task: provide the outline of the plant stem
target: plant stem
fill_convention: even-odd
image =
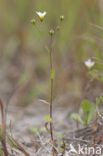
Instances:
[[[53,95],[53,79],[51,79],[51,91],[50,104],[50,114],[51,120],[52,121],[52,107]],[[50,123],[50,127],[51,139],[52,143],[53,141],[53,126],[52,122],[51,122]]]
[[[4,108],[3,104],[1,100],[0,98],[0,100],[1,114],[1,121],[2,119],[1,123],[2,121],[1,126],[1,130],[3,134],[1,141],[3,147],[4,155],[7,156],[8,156],[8,153],[6,145],[6,128],[5,121]]]
[[[51,79],[51,84],[50,89],[51,87],[50,94],[50,116],[51,120],[50,125],[50,129],[51,141],[54,146],[53,132],[53,128],[52,117],[52,110],[53,96],[53,83],[54,81],[52,77]],[[52,37],[51,35],[51,39],[50,52],[50,71],[52,72],[53,67],[52,54]],[[54,156],[54,148],[52,148],[52,152],[53,156]]]

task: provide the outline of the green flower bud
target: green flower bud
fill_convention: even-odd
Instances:
[[[64,15],[60,16],[60,20],[63,21],[64,20],[64,16],[62,16]]]
[[[49,32],[49,33],[51,36],[54,35],[54,30],[52,28]]]
[[[34,26],[36,24],[36,20],[34,19],[32,19],[31,22]]]

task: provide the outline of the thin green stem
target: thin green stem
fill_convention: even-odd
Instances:
[[[52,121],[52,107],[53,95],[53,79],[51,79],[51,91],[50,104],[50,115]],[[50,127],[51,137],[52,142],[53,140],[53,125],[51,121],[50,123]]]
[[[51,84],[50,89],[51,87],[50,94],[50,114],[51,120],[50,125],[50,129],[51,141],[53,145],[54,143],[53,132],[53,128],[52,117],[52,113],[53,107],[52,109],[53,101],[53,85],[54,81],[51,77]],[[52,37],[51,35],[51,39],[50,52],[50,70],[52,73],[53,66],[52,53]],[[52,152],[53,156],[54,156],[54,148],[52,148]]]
[[[53,66],[52,59],[52,47],[50,47],[50,69],[51,71]]]
[[[37,30],[40,34],[41,36],[43,32],[41,31],[37,25],[36,23],[35,26]]]

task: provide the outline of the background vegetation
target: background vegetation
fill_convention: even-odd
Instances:
[[[49,100],[49,85],[50,83],[48,79],[50,74],[49,71],[50,68],[49,63],[49,56],[47,51],[45,47],[49,44],[49,33],[48,33],[51,28],[55,28],[59,20],[60,15],[64,15],[65,19],[55,39],[55,47],[53,52],[54,58],[54,64],[56,72],[54,98],[54,102],[63,106],[67,106],[69,104],[74,104],[74,108],[77,103],[79,104],[82,98],[88,98],[93,101],[95,96],[99,95],[102,87],[102,83],[98,82],[94,77],[92,83],[87,75],[87,70],[83,62],[89,58],[93,58],[95,61],[103,59],[103,46],[102,42],[103,38],[103,4],[102,0],[75,0],[77,1],[69,0],[30,0],[1,0],[0,3],[0,71],[1,69],[0,82],[1,86],[0,93],[4,100],[8,101],[11,97],[13,95],[11,102],[16,105],[27,105],[32,103],[39,98]],[[37,19],[36,11],[47,11],[47,15],[43,23],[39,22],[38,23],[40,30],[43,30],[42,34],[37,31],[34,26],[31,25],[30,20],[35,17]],[[99,70],[102,74],[103,64],[96,62],[95,68]]]

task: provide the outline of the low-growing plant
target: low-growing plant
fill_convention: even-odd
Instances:
[[[49,102],[50,110],[49,108],[50,112],[49,117],[47,114],[46,117],[47,123],[46,121],[45,126],[46,130],[50,133],[51,138],[52,150],[52,155],[54,156],[56,152],[55,153],[54,142],[53,127],[53,92],[54,82],[55,74],[55,70],[53,66],[53,45],[54,37],[57,31],[58,31],[58,27],[60,30],[60,26],[59,25],[54,29],[50,29],[49,32],[50,39],[50,43],[49,47],[46,47],[46,48],[49,53],[50,62],[49,60],[50,64],[50,104]],[[43,22],[47,13],[46,11],[42,12],[36,12],[36,13],[39,17],[40,21]],[[35,19],[32,19],[31,22],[35,27],[39,30]],[[62,16],[64,15],[60,16],[60,21],[62,22],[64,20],[64,16]],[[50,131],[48,128],[48,123],[50,126]]]
[[[97,102],[93,103],[87,100],[84,100],[81,105],[83,115],[82,117],[77,113],[73,113],[71,114],[71,118],[76,121],[76,122],[81,124],[85,126],[89,124],[94,118],[94,117],[98,117],[96,115],[100,112],[97,112],[97,108],[101,103],[102,101],[103,103],[103,97],[102,95],[98,98],[96,98],[96,101]],[[90,82],[94,80],[95,79],[101,82],[102,82],[103,76],[101,73],[100,75],[101,71],[99,69],[93,68],[96,63],[97,65],[100,61],[99,59],[99,62],[93,61],[90,59],[88,59],[88,60],[84,62],[84,63],[88,70],[88,75],[90,79]],[[95,60],[97,60],[96,57]]]
[[[82,118],[78,113],[73,113],[71,114],[71,118],[76,121],[85,126],[89,124],[93,119],[97,117],[96,115],[99,113],[97,109],[99,106],[103,101],[103,95],[101,95],[101,96],[96,98],[96,102],[94,103],[89,102],[88,100],[84,100],[81,105],[83,116]]]
[[[35,135],[38,135],[44,132],[46,132],[46,128],[44,127],[39,127],[41,128],[37,127],[33,127],[29,129],[31,130],[30,131]]]
[[[96,104],[92,103],[87,100],[84,100],[81,105],[82,111],[83,113],[83,117],[82,117],[77,113],[75,113],[71,114],[71,118],[74,120],[78,121],[79,123],[84,125],[85,126],[89,124],[92,120],[94,117],[95,112],[96,108]]]

